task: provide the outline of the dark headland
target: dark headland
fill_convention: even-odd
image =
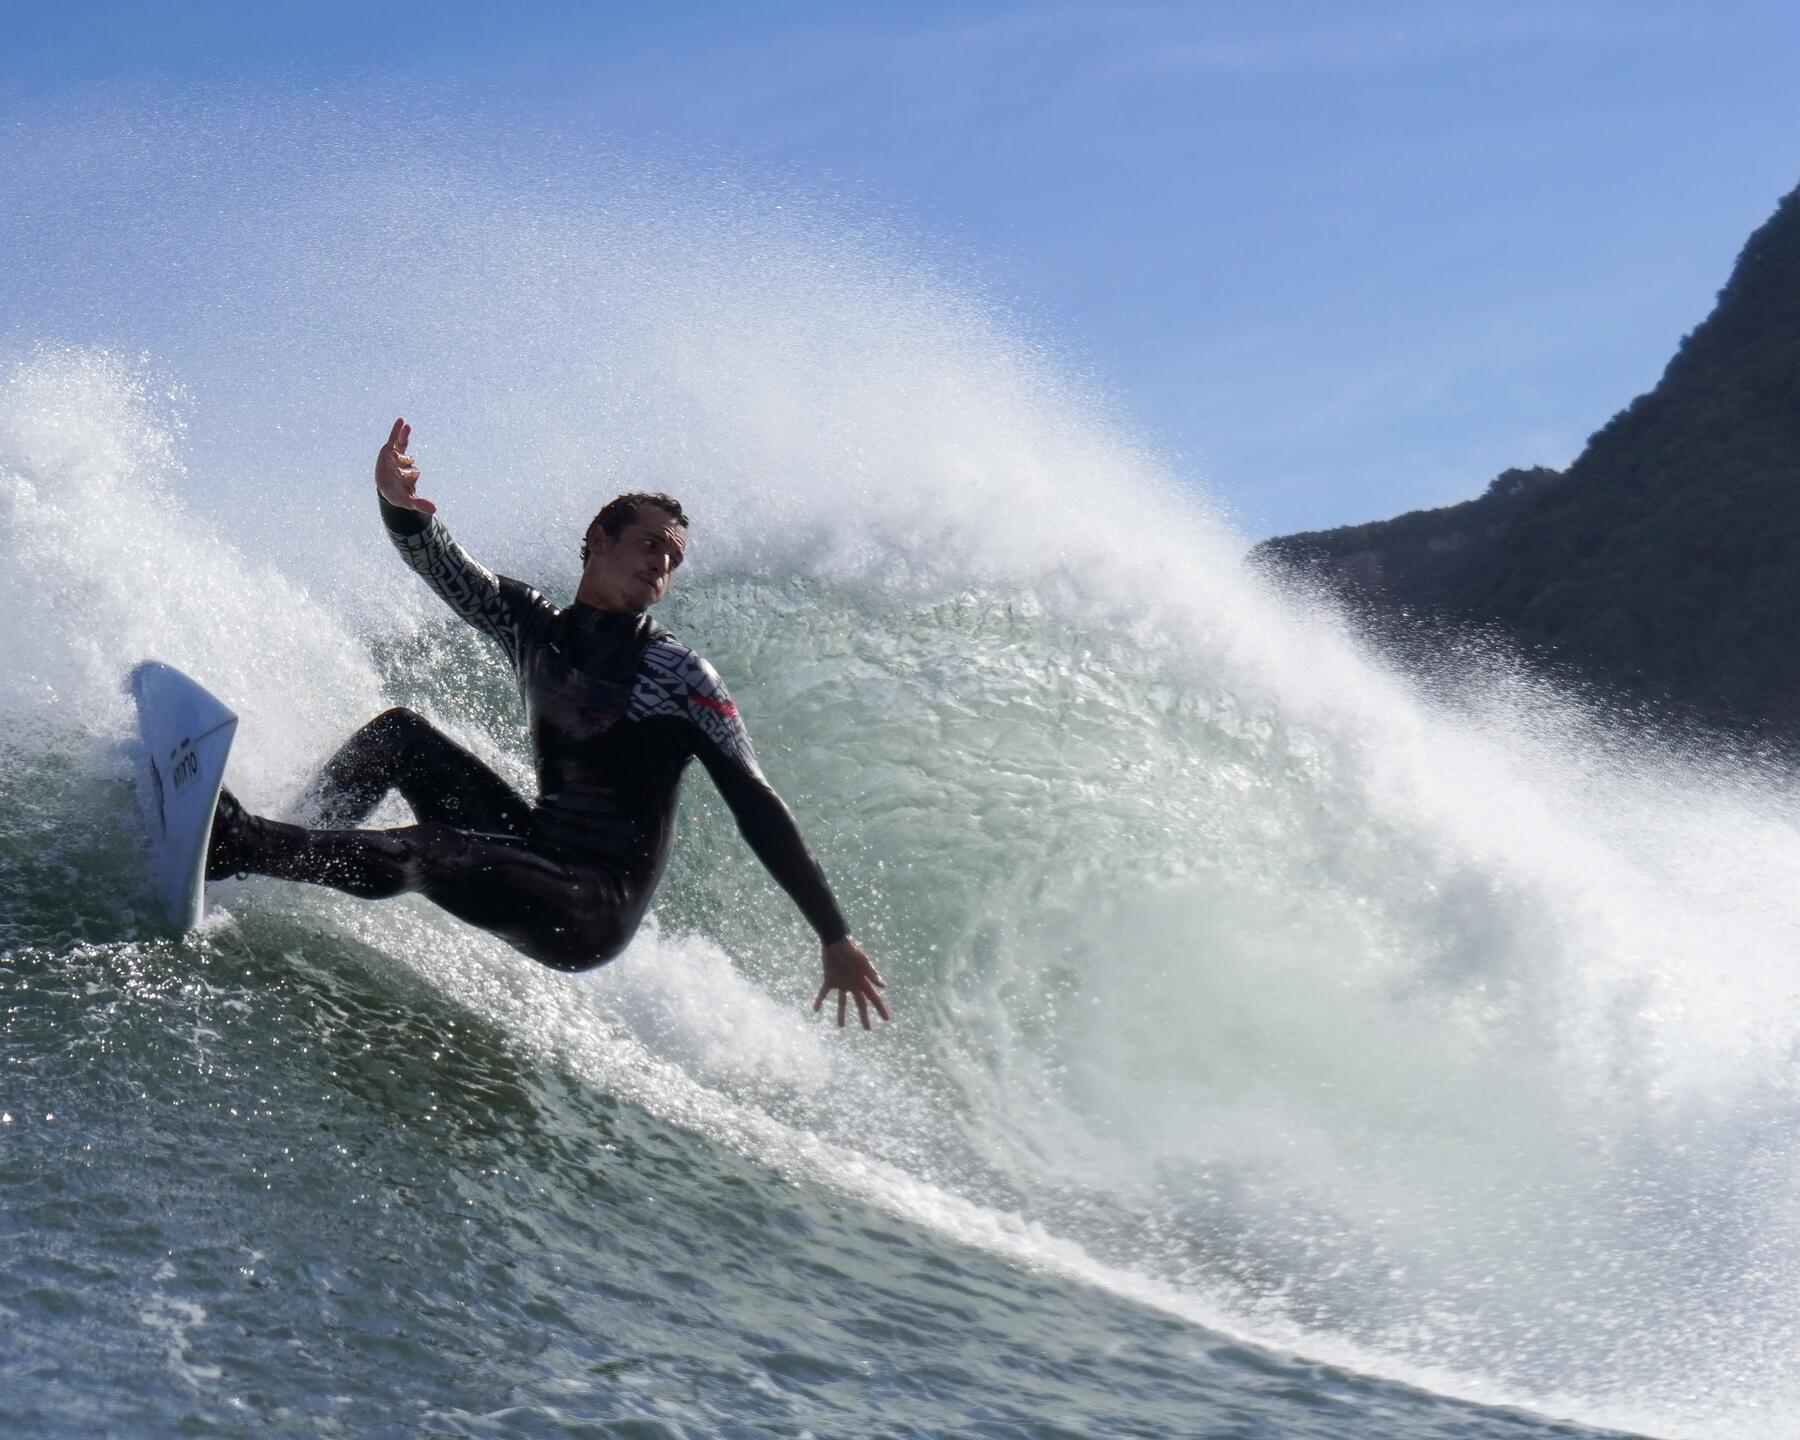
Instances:
[[[1269,539],[1253,551],[1259,562],[1309,577],[1341,595],[1380,639],[1417,638],[1422,629],[1498,633],[1531,660],[1612,698],[1681,719],[1800,746],[1800,192],[1797,188],[1747,241],[1711,314],[1682,341],[1658,383],[1599,429],[1567,470],[1507,470],[1474,500],[1372,523]]]

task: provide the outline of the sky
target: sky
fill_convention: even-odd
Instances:
[[[0,3],[0,125],[25,127],[88,103],[209,94],[323,97],[341,105],[414,94],[436,109],[767,178],[894,224],[1046,340],[1180,476],[1203,488],[1250,537],[1357,522],[1472,497],[1507,466],[1569,463],[1592,431],[1656,379],[1682,335],[1703,320],[1745,239],[1800,177],[1800,5],[1771,3],[1040,3],[332,3]]]

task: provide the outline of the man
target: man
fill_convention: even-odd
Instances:
[[[684,557],[688,522],[678,502],[665,495],[629,494],[611,501],[587,528],[575,604],[561,610],[519,581],[496,577],[461,550],[416,488],[420,472],[407,452],[410,426],[398,418],[374,468],[382,519],[400,555],[464,620],[501,644],[522,688],[539,789],[537,802],[527,802],[494,771],[410,710],[390,709],[363,726],[327,763],[312,792],[323,828],[303,828],[248,815],[227,791],[220,796],[206,878],[252,872],[326,885],[371,899],[416,892],[553,968],[575,971],[605,963],[624,950],[647,910],[669,854],[680,777],[689,760],[698,757],[723,795],[745,839],[820,936],[824,976],[814,1009],[836,990],[840,1028],[852,999],[867,1030],[870,1006],[887,1021],[883,979],[849,932],[823,874],[804,845],[791,814],[762,775],[735,707],[712,666],[648,619]],[[400,791],[419,823],[387,832],[355,828],[392,788]]]

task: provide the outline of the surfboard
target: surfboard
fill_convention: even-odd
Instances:
[[[204,910],[204,867],[216,804],[238,717],[206,689],[172,666],[146,660],[131,670],[127,686],[136,703],[139,729],[149,772],[140,788],[149,836],[153,886],[171,924],[184,931],[197,924]]]

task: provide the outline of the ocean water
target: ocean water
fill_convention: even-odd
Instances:
[[[897,223],[828,206],[776,181],[404,117],[377,124],[302,105],[74,116],[1,138],[0,553],[0,1430],[7,1434],[584,1435],[1782,1436],[1800,1432],[1800,1102],[1792,1082],[1800,996],[1795,779],[1775,763],[1649,732],[1534,685],[1501,657],[1464,653],[1408,677],[1365,654],[1337,614],[1246,569],[1242,541],[1053,348]],[[617,488],[669,488],[695,517],[689,562],[660,618],[715,662],[890,987],[896,1021],[867,1036],[815,1020],[816,949],[695,774],[654,920],[618,963],[579,978],[552,974],[413,900],[376,905],[266,880],[213,886],[207,923],[180,940],[157,931],[142,876],[125,669],[149,655],[187,668],[240,712],[232,784],[253,808],[284,814],[330,747],[384,704],[414,704],[523,784],[529,760],[501,659],[445,615],[388,551],[368,491],[372,455],[396,412],[413,421],[425,492],[478,557],[566,596],[583,522]]]

